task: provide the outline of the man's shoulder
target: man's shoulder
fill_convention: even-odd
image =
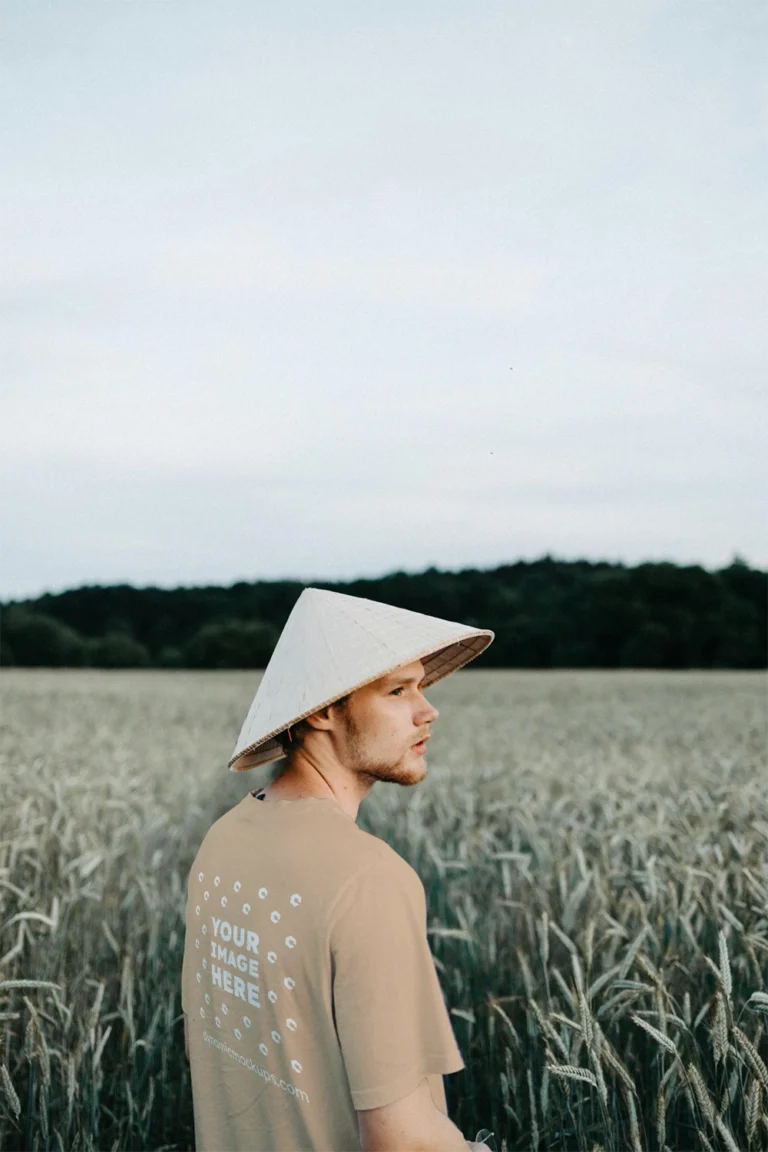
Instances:
[[[249,812],[251,804],[258,803],[251,793],[247,793],[232,804],[215,819],[203,838],[203,843],[210,836],[214,836],[224,832],[228,834],[232,825],[241,824],[244,828],[249,826]]]
[[[418,874],[403,856],[399,853],[385,840],[373,834],[360,829],[361,844],[363,848],[363,857],[366,864],[370,867],[388,868],[404,876],[411,876],[419,879]]]
[[[200,840],[193,863],[193,868],[199,857],[205,854],[211,846],[222,840],[226,843],[230,841],[235,831],[235,825],[239,820],[242,814],[239,810],[244,801],[239,800],[214,820],[209,826]]]
[[[374,895],[380,887],[397,888],[417,899],[421,897],[424,891],[421,879],[411,864],[386,841],[372,834],[360,830],[361,834],[358,844],[357,860],[354,874],[348,877],[347,887],[354,889],[358,895]]]

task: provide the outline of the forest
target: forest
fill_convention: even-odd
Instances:
[[[495,641],[482,656],[483,668],[578,668],[759,669],[768,667],[768,572],[752,568],[737,555],[729,566],[711,572],[698,565],[682,566],[669,562],[644,563],[631,567],[620,563],[558,560],[548,555],[536,560],[511,563],[487,570],[442,571],[434,567],[416,575],[398,571],[381,577],[332,582],[313,581],[310,586],[386,602],[406,609],[495,631]],[[236,582],[230,586],[180,587],[88,586],[0,604],[0,666],[67,667],[221,669],[264,668],[294,603],[306,585],[296,580]]]

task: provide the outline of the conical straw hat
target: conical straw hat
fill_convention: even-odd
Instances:
[[[350,595],[306,587],[295,604],[268,663],[228,764],[232,771],[243,771],[285,756],[274,736],[351,692],[419,658],[424,662],[424,687],[449,675],[479,655],[492,641],[495,633]]]

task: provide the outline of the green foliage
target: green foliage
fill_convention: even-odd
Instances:
[[[111,668],[139,668],[151,666],[150,656],[146,648],[129,635],[123,632],[110,632],[104,637],[90,642],[91,658],[91,663],[94,667]]]
[[[241,622],[237,620],[225,620],[218,623],[212,623],[201,628],[184,648],[185,667],[207,669],[265,668],[277,640],[277,632],[267,625],[259,622]]]
[[[0,667],[7,667],[15,665],[17,662],[12,648],[5,635],[0,634]]]
[[[172,645],[166,645],[160,650],[157,661],[159,667],[167,669],[182,668],[185,666],[184,659],[184,654],[180,648]]]
[[[620,649],[620,663],[622,667],[635,668],[654,668],[666,666],[671,645],[671,637],[669,629],[663,624],[651,620],[643,623],[636,631],[632,632]]]
[[[11,663],[30,667],[72,667],[87,666],[90,661],[89,644],[74,629],[54,617],[19,606],[11,606],[3,611],[2,620],[3,647],[0,652],[2,663],[6,665],[8,654]]]
[[[698,566],[680,567],[671,563],[646,563],[630,569],[621,564],[559,561],[547,556],[483,571],[442,572],[432,567],[419,575],[396,572],[380,578],[338,582],[312,582],[316,586],[380,601],[418,612],[493,629],[497,639],[482,657],[483,666],[499,668],[768,668],[768,573],[751,569],[738,556],[729,567],[711,573]],[[264,668],[278,636],[305,584],[278,580],[199,588],[84,587],[10,606],[3,611],[34,615],[37,629],[20,629],[29,637],[17,645],[13,628],[5,626],[0,656],[0,664],[80,664],[92,662],[104,666],[147,666],[171,668]],[[89,645],[108,637],[125,636],[137,645],[130,655],[127,644]]]

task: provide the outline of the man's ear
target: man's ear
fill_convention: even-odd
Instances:
[[[334,705],[329,705],[319,711],[305,718],[305,722],[313,728],[319,730],[327,730],[332,727],[333,721],[330,712]]]

